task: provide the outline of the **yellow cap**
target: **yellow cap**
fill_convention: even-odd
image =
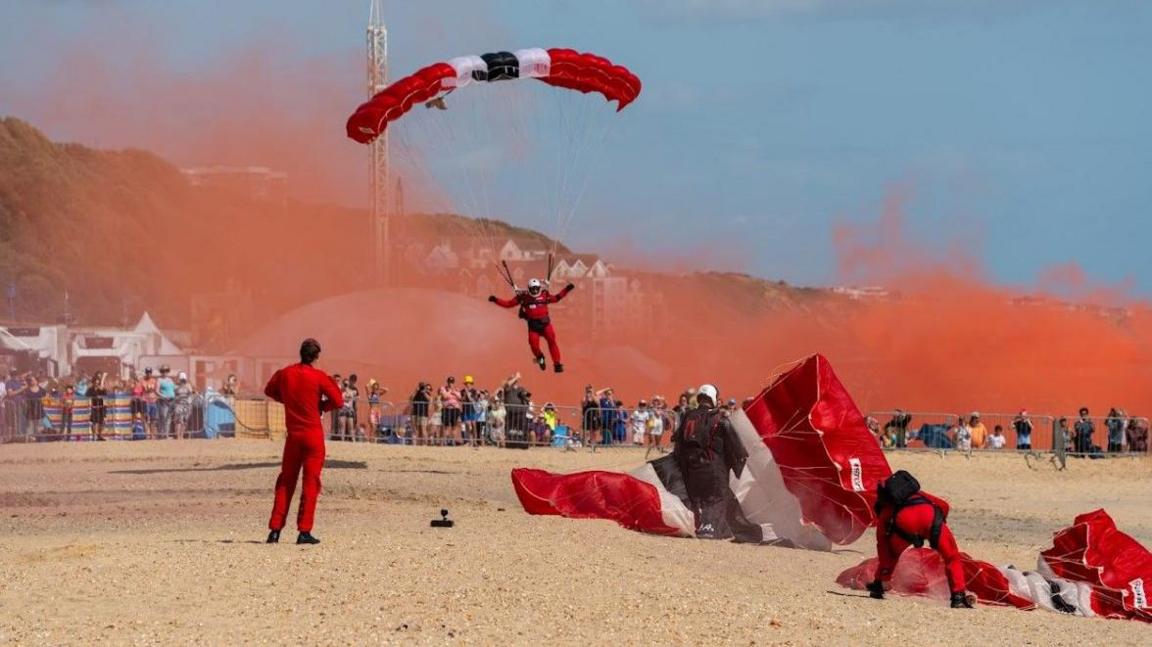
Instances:
[[[473,383],[473,377],[467,374],[464,378],[464,383],[468,384]]]

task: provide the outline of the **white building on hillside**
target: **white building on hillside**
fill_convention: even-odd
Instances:
[[[64,376],[82,371],[90,373],[98,369],[122,378],[127,378],[132,369],[138,367],[142,358],[150,357],[183,355],[183,350],[159,329],[148,313],[144,313],[133,328],[96,327],[70,327],[62,325],[0,327],[0,347],[8,351],[34,354],[41,366],[57,376]]]
[[[580,279],[600,279],[607,278],[610,274],[610,266],[596,255],[567,255],[556,260],[551,278],[557,281],[574,281]]]

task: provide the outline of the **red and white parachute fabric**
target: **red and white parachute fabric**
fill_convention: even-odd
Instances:
[[[966,588],[983,603],[1015,606],[1022,609],[1038,608],[1080,616],[1143,620],[1152,623],[1152,612],[1147,593],[1152,587],[1152,553],[1133,538],[1118,530],[1110,516],[1102,509],[1077,516],[1073,525],[1056,533],[1051,548],[1040,553],[1036,570],[1025,571],[1012,566],[999,567],[964,556]],[[948,599],[948,587],[942,562],[934,550],[911,548],[901,556],[892,578],[892,591],[900,594],[922,596],[944,601]],[[873,579],[877,561],[873,557],[841,573],[836,582],[845,587],[860,590]]]
[[[950,599],[950,589],[942,559],[936,551],[929,548],[909,548],[901,556],[893,572],[891,583],[891,591],[898,594],[926,597],[944,602]],[[981,603],[996,605],[1008,605],[1023,609],[1030,609],[1036,606],[1031,597],[1015,594],[1008,577],[993,564],[973,559],[962,553],[962,562],[967,591],[975,595]],[[846,588],[864,590],[866,585],[874,580],[878,562],[878,558],[868,558],[861,563],[842,572],[837,578],[837,583]]]
[[[758,397],[732,416],[733,427],[749,457],[739,478],[729,473],[729,485],[747,519],[762,529],[757,541],[785,541],[801,547],[822,550],[855,541],[873,522],[872,506],[876,483],[890,476],[890,469],[880,448],[868,430],[864,418],[823,356],[813,355],[774,380]],[[696,518],[688,505],[683,480],[670,455],[625,474],[599,471],[560,475],[533,469],[513,469],[512,481],[524,509],[531,514],[612,520],[630,529],[665,535],[696,536]]]
[[[532,48],[508,52],[494,52],[476,56],[464,56],[429,65],[392,83],[356,109],[345,124],[348,138],[364,144],[370,143],[382,134],[389,124],[404,115],[415,105],[430,101],[474,82],[485,83],[533,78],[556,87],[575,90],[585,93],[595,92],[616,103],[618,112],[637,98],[641,90],[641,80],[628,69],[600,56],[564,48]]]
[[[823,355],[813,355],[780,376],[745,408],[746,420],[739,418],[735,421],[742,438],[753,431],[779,470],[784,485],[799,504],[804,522],[815,526],[834,544],[848,544],[860,537],[874,522],[873,506],[878,483],[891,476],[891,470],[879,445],[867,427],[865,419]]]
[[[536,515],[559,515],[571,518],[610,519],[629,529],[656,534],[676,536],[693,536],[695,527],[691,511],[674,492],[676,484],[664,484],[648,462],[643,466],[630,474],[602,471],[588,471],[565,475],[559,475],[536,469],[520,468],[512,470],[512,481],[519,499],[526,512]]]
[[[1072,526],[1056,533],[1053,540],[1053,547],[1041,553],[1038,570],[1044,574],[1085,585],[1090,591],[1088,598],[1090,608],[1094,615],[1112,618],[1129,618],[1152,622],[1152,604],[1149,598],[1152,593],[1152,553],[1137,541],[1117,528],[1112,518],[1102,509],[1076,516]]]

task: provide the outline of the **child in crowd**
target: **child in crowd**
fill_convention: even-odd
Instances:
[[[956,426],[953,431],[953,443],[955,448],[970,455],[972,450],[972,435],[971,430],[965,422],[963,415],[960,415]]]
[[[488,414],[488,426],[492,440],[498,447],[505,448],[505,431],[507,416],[507,412],[503,400],[503,391],[497,390],[492,397],[490,410]]]
[[[72,433],[76,398],[73,385],[67,385],[61,398],[62,416],[62,429],[65,435],[65,440],[79,440],[79,438],[74,438]]]
[[[147,431],[145,425],[143,411],[138,411],[133,414],[132,433],[132,440],[143,440],[147,439]]]
[[[444,431],[443,418],[444,402],[442,396],[437,394],[433,402],[433,406],[429,418],[429,434],[428,445],[440,445],[444,444]]]
[[[988,438],[987,447],[990,449],[998,450],[1005,447],[1006,439],[1003,434],[1003,426],[998,424],[994,428],[993,434]]]
[[[545,405],[540,417],[543,424],[546,437],[542,440],[547,443],[551,443],[551,438],[555,433],[558,422],[558,415],[555,406],[552,402],[547,402]]]
[[[663,453],[662,440],[665,430],[666,419],[665,408],[665,404],[662,398],[658,396],[653,396],[653,407],[647,423],[647,432],[645,442],[646,446],[645,461],[654,447],[659,453]]]
[[[651,419],[651,414],[648,408],[648,403],[644,400],[640,400],[636,408],[631,414],[630,418],[631,422],[631,429],[632,443],[638,446],[644,444],[647,433],[649,420]]]

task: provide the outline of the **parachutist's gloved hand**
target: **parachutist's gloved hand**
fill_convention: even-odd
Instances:
[[[495,296],[490,295],[488,298],[488,301],[492,303],[494,303],[497,301],[497,297]]]
[[[884,584],[879,580],[875,580],[865,586],[869,592],[869,596],[874,599],[884,599]]]
[[[565,287],[566,292],[567,291],[571,291],[575,289],[575,285],[572,283],[568,283]]]

